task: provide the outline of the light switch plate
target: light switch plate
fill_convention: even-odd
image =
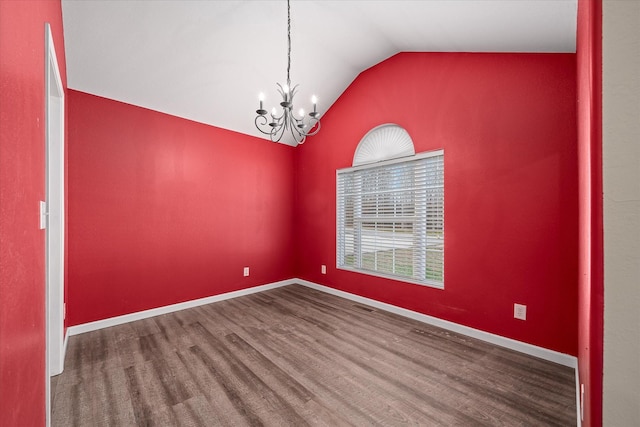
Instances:
[[[47,209],[46,202],[40,200],[39,204],[39,208],[40,220],[39,227],[40,229],[44,229],[46,228],[47,220]]]

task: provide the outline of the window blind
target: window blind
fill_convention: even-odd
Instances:
[[[434,153],[426,153],[412,158],[379,163],[367,166],[338,170],[337,175],[337,267],[442,287],[444,282],[444,157],[442,150]]]

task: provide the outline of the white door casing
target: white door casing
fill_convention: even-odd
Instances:
[[[61,79],[50,25],[45,23],[45,160],[46,168],[45,172],[46,214],[45,264],[46,326],[46,381],[47,425],[50,425],[50,377],[61,373],[63,369],[64,357],[64,244],[65,240],[64,183],[64,120],[65,102],[64,91]]]

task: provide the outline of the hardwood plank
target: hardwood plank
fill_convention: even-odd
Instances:
[[[289,402],[273,388],[265,382],[248,366],[220,339],[207,331],[204,327],[198,324],[191,326],[198,329],[197,333],[205,340],[209,354],[213,354],[228,367],[228,372],[232,375],[227,375],[227,380],[230,376],[243,385],[245,399],[241,400],[244,405],[254,406],[254,410],[262,416],[274,421],[278,420],[280,425],[306,425],[305,420],[301,418]]]
[[[232,421],[224,421],[214,410],[207,399],[204,396],[200,395],[191,398],[172,407],[173,413],[177,421],[176,425],[199,427],[206,427],[214,425],[232,425]]]
[[[212,412],[215,416],[209,418],[212,425],[235,425],[240,426],[261,425],[259,418],[248,408],[244,407],[240,400],[238,391],[220,375],[219,371],[215,365],[210,359],[201,354],[197,345],[178,353],[188,373],[197,385],[200,395],[206,399],[208,406],[208,412]]]
[[[308,401],[313,398],[313,394],[296,380],[239,336],[235,332],[224,337],[234,346],[236,356],[242,361],[251,367],[252,371],[262,379],[270,384],[279,384],[284,391],[293,398],[298,400],[303,403]]]
[[[105,370],[94,376],[90,387],[86,388],[91,394],[91,400],[92,404],[91,413],[91,417],[95,425],[105,426],[116,425],[133,425],[135,420],[133,409],[131,402],[127,393],[122,392],[127,389],[127,380],[124,371],[119,368],[113,368],[109,370]]]

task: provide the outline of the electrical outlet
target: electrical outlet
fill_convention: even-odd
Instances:
[[[244,272],[243,270],[244,277],[248,277],[249,275],[249,267],[244,267]]]
[[[321,265],[321,272],[322,274],[326,274],[326,265]]]
[[[518,303],[514,304],[514,318],[522,320],[526,320],[526,305],[522,305]]]

